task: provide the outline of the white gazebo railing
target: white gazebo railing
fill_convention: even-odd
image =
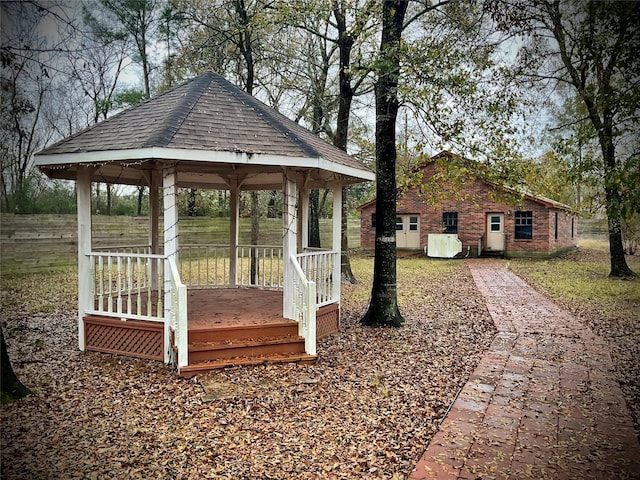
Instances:
[[[255,245],[239,245],[237,249],[237,265],[236,278],[230,278],[231,273],[229,256],[230,248],[225,245],[181,245],[179,268],[182,281],[190,288],[228,287],[233,286],[271,288],[282,288],[284,283],[284,271],[283,248],[279,246]],[[314,249],[296,255],[297,260],[306,278],[315,283],[317,295],[316,306],[319,307],[340,301],[335,294],[340,278],[333,273],[336,263],[339,258],[340,252]],[[255,272],[251,273],[251,260],[253,256],[256,267]]]
[[[150,245],[116,245],[112,246],[104,246],[94,247],[93,250],[95,252],[118,253],[141,254],[148,254],[152,253]]]
[[[91,260],[91,276],[93,280],[91,290],[90,309],[84,313],[120,318],[154,321],[164,321],[162,284],[163,285],[163,268],[164,256],[145,253],[133,253],[103,252],[93,251],[88,255]],[[121,248],[126,251],[126,247]]]
[[[159,321],[163,319],[162,307],[163,295],[163,255],[149,254],[146,246],[117,247],[116,251],[93,251],[89,255],[92,261],[92,310],[88,313],[127,318]],[[188,245],[181,248],[179,262],[176,266],[180,281],[189,288],[231,287],[233,283],[229,275],[229,247],[214,245]],[[272,246],[245,246],[238,246],[237,276],[236,285],[266,288],[281,288],[284,282],[282,247]],[[339,301],[334,295],[337,278],[333,270],[340,253],[332,251],[317,250],[296,255],[296,259],[306,278],[316,284],[316,308]],[[252,279],[250,268],[252,254],[257,267]]]
[[[316,286],[314,282],[307,279],[296,257],[292,255],[290,259],[294,273],[291,280],[293,289],[293,319],[298,322],[298,329],[299,335],[305,339],[305,353],[312,355],[316,355]]]
[[[181,282],[179,272],[175,262],[172,258],[168,260],[170,268],[170,284],[171,302],[169,315],[171,319],[171,325],[174,331],[174,341],[178,351],[177,365],[178,369],[188,365],[188,339],[187,294],[187,287]]]
[[[237,284],[240,286],[254,286],[266,288],[282,288],[284,280],[283,255],[283,250],[282,246],[251,245],[239,245],[237,252],[238,256],[237,269]],[[254,272],[251,272],[251,261],[253,257],[256,268]]]
[[[188,245],[180,247],[179,262],[158,254],[150,254],[148,246],[110,247],[112,251],[95,250],[88,254],[91,267],[90,277],[92,281],[88,314],[125,319],[164,322],[166,343],[169,348],[169,327],[173,328],[175,345],[178,351],[176,362],[179,368],[188,364],[187,288],[202,288],[239,286],[265,288],[282,288],[284,281],[284,262],[282,246],[238,246],[235,278],[230,277],[229,246],[213,245]],[[339,276],[334,273],[339,257],[339,251],[314,250],[290,256],[292,268],[293,317],[299,324],[299,334],[305,338],[305,351],[315,355],[316,349],[316,310],[325,305],[339,302]],[[254,273],[250,272],[252,256],[256,267]],[[165,261],[169,267],[165,278]]]
[[[179,260],[178,267],[182,281],[190,288],[199,288],[224,287],[229,285],[230,249],[228,245],[181,245],[179,252]]]
[[[226,245],[206,245],[181,245],[179,253],[180,260],[179,268],[183,282],[190,288],[230,287],[235,286],[270,288],[282,288],[284,280],[283,255],[283,250],[281,246],[254,245],[238,245],[236,255],[236,268],[235,275],[232,271],[230,259],[230,247]],[[251,273],[251,261],[254,257],[255,271]]]
[[[337,251],[313,250],[295,255],[306,278],[315,283],[316,287],[316,303],[318,308],[339,301],[339,298],[334,298],[335,286],[334,282],[340,282],[339,276],[334,275],[334,267],[340,255]]]

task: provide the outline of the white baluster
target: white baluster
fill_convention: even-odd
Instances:
[[[117,259],[117,313],[122,313],[122,262],[121,264],[122,257],[118,256]]]
[[[112,271],[113,265],[112,258],[110,255],[107,260],[108,275],[107,280],[108,278],[108,300],[107,311],[112,313],[113,309],[113,286]]]
[[[142,304],[141,291],[143,286],[144,276],[143,278],[144,271],[142,267],[142,259],[138,256],[136,260],[137,282],[136,288],[137,296],[136,295],[137,304],[136,315],[142,315]]]

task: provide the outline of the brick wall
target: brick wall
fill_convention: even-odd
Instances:
[[[491,213],[504,213],[504,230],[507,255],[520,256],[529,256],[538,254],[549,255],[575,246],[577,241],[577,222],[572,214],[546,206],[527,198],[519,202],[508,196],[499,192],[489,184],[470,174],[466,178],[447,185],[445,181],[441,181],[437,189],[430,187],[412,187],[398,194],[397,215],[418,215],[420,219],[421,248],[427,245],[427,236],[431,233],[443,233],[442,218],[444,212],[458,212],[458,236],[463,245],[463,255],[469,248],[472,255],[476,255],[479,240],[482,235],[486,235],[486,214]],[[372,215],[375,211],[375,201],[360,207],[361,219],[361,248],[374,248],[375,229],[372,225]],[[529,240],[515,239],[515,210],[533,211],[533,238]],[[429,179],[434,173],[434,165],[430,164],[425,168],[423,179]],[[555,238],[555,212],[558,212],[558,239]],[[571,226],[574,221],[574,235],[571,237]]]

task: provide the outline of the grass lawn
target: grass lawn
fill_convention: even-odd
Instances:
[[[615,319],[617,318],[640,321],[640,278],[634,280],[609,278],[610,265],[607,245],[603,242],[593,241],[586,241],[581,243],[578,251],[563,257],[541,261],[521,259],[508,261],[512,270],[521,275],[558,301],[578,312],[585,311],[597,311],[606,318]],[[640,275],[640,256],[627,256],[627,261],[631,269]]]

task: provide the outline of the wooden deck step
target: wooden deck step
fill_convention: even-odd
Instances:
[[[180,368],[180,376],[191,376],[201,373],[226,367],[256,365],[268,363],[303,362],[315,362],[317,356],[305,354],[305,343],[304,338],[298,335],[298,326],[297,322],[282,318],[267,322],[249,322],[242,324],[213,325],[209,327],[188,329],[188,366]]]
[[[231,325],[199,329],[190,329],[188,335],[190,343],[213,342],[228,340],[260,339],[265,337],[294,336],[298,336],[298,326],[297,322],[283,319],[282,321],[269,323],[242,325]]]
[[[305,352],[304,337],[296,336],[265,337],[257,339],[247,339],[209,342],[189,342],[189,365],[213,360],[226,359],[240,357],[252,357],[265,356],[273,354],[292,354]]]
[[[229,367],[248,366],[252,366],[266,364],[289,363],[293,362],[304,363],[315,363],[317,359],[317,355],[311,355],[304,353],[293,353],[289,354],[275,354],[251,357],[239,357],[224,359],[213,360],[189,365],[180,369],[180,376],[186,377],[190,377],[210,371]]]

